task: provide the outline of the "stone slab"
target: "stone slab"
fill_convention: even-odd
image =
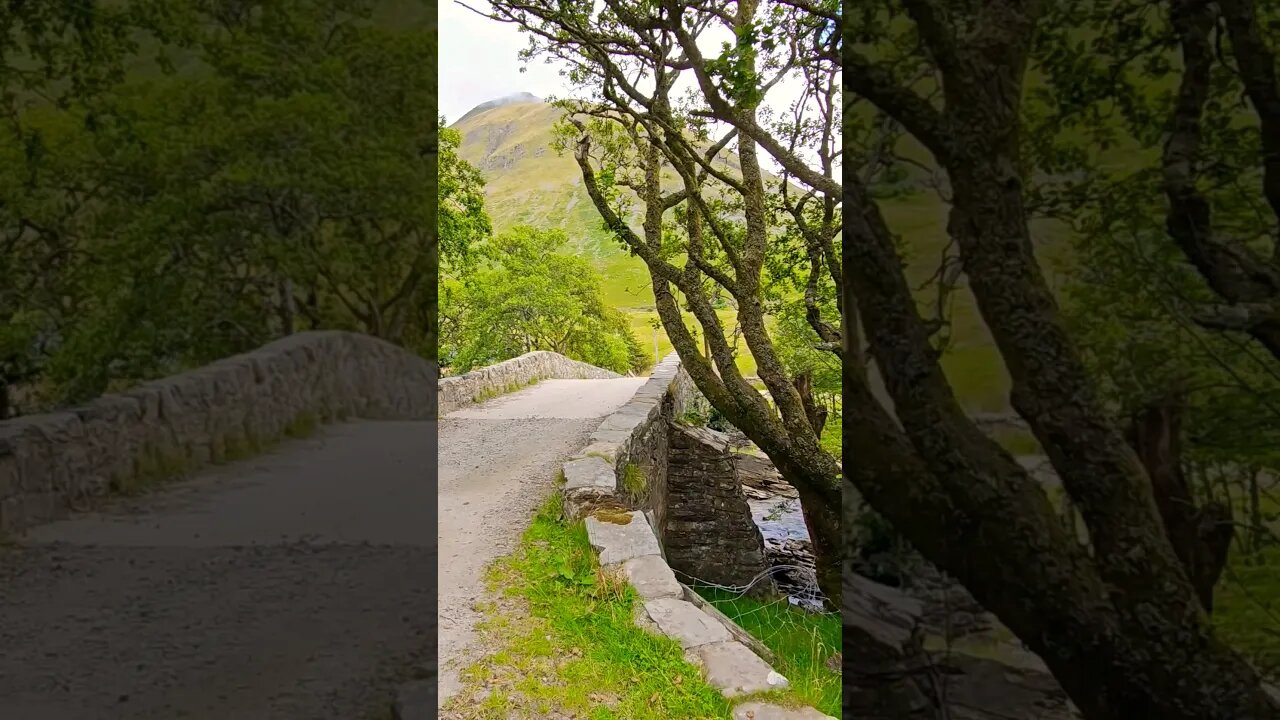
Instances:
[[[741,643],[734,641],[725,641],[698,646],[686,653],[690,661],[701,667],[705,681],[719,690],[727,698],[786,688],[790,685],[787,679],[778,673]]]
[[[594,456],[600,457],[610,464],[616,463],[619,444],[612,442],[593,442],[573,457],[576,459]]]
[[[656,538],[643,514],[639,511],[633,511],[624,515],[629,519],[624,525],[613,521],[613,517],[602,520],[593,515],[587,517],[585,524],[590,544],[599,554],[599,563],[605,566],[624,562],[632,558],[648,555],[661,555],[661,549]]]
[[[627,430],[609,430],[598,430],[589,437],[592,444],[599,443],[609,443],[619,445],[631,439],[631,432]]]
[[[646,612],[662,631],[666,635],[680,641],[682,648],[687,650],[715,643],[722,643],[733,640],[731,634],[722,624],[689,602],[672,598],[661,598],[644,602]]]
[[[757,701],[751,701],[739,705],[734,708],[732,716],[733,720],[838,720],[810,707],[786,707],[774,704]]]
[[[683,592],[672,570],[659,555],[648,555],[630,559],[623,563],[623,574],[644,600],[653,600],[661,598],[682,598]]]
[[[580,489],[594,489],[612,491],[616,490],[617,480],[614,467],[599,457],[591,456],[568,461],[562,468],[565,478],[564,490],[567,492]]]

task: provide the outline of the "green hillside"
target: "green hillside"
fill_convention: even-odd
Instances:
[[[570,154],[559,155],[553,147],[552,127],[562,111],[528,95],[486,108],[481,105],[450,125],[463,135],[459,154],[482,172],[486,180],[486,205],[496,233],[524,224],[542,228],[558,228],[565,232],[575,254],[590,259],[603,278],[606,302],[627,314],[631,327],[643,346],[652,349],[656,343],[659,358],[673,349],[663,330],[651,327],[657,320],[650,280],[643,261],[631,254],[601,227],[600,219],[582,184],[579,169]],[[754,374],[754,364],[744,346],[740,351],[739,365],[745,373]],[[734,315],[732,309],[719,312],[726,327],[733,327]]]
[[[653,302],[648,276],[642,260],[631,256],[601,228],[599,218],[583,186],[577,165],[570,155],[559,155],[552,147],[552,126],[561,111],[541,101],[509,103],[470,114],[451,126],[462,133],[461,157],[481,170],[486,180],[487,210],[498,233],[520,224],[564,229],[577,254],[591,259],[606,279],[606,298],[611,305],[626,310],[652,310]]]

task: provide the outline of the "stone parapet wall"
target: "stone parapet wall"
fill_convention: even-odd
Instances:
[[[609,379],[621,377],[618,373],[600,368],[548,351],[534,351],[521,356],[457,376],[442,378],[439,382],[439,415],[443,415],[461,408],[542,380],[553,379]]]
[[[600,457],[608,462],[620,480],[619,490],[629,506],[644,509],[661,529],[665,524],[665,480],[668,469],[668,450],[670,443],[670,423],[693,411],[703,411],[709,406],[680,364],[677,354],[671,353],[654,367],[648,380],[624,406],[604,420],[590,438],[590,443],[579,455]]]
[[[786,688],[789,681],[773,669],[761,644],[678,581],[664,553],[659,530],[665,515],[667,476],[670,469],[672,437],[680,431],[674,424],[686,411],[705,403],[673,353],[656,366],[649,381],[621,408],[602,422],[584,449],[563,465],[565,513],[572,518],[584,518],[588,537],[605,571],[620,574],[636,591],[642,601],[636,619],[641,626],[679,642],[687,660],[698,667],[704,680],[728,698],[741,698]],[[749,699],[734,706],[733,720],[835,720],[811,707],[790,707]],[[686,463],[677,457],[677,472]]]
[[[371,336],[335,331],[297,333],[244,354],[53,413],[22,417],[0,422],[0,530],[10,533],[64,517],[87,499],[187,472],[200,467],[249,455],[284,436],[304,433],[317,424],[350,417],[371,419],[420,420],[435,418],[438,371],[433,363],[402,348]]]

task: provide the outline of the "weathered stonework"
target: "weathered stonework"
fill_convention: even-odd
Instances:
[[[769,567],[761,534],[753,520],[750,507],[742,490],[728,445],[714,431],[672,423],[670,428],[663,518],[657,527],[668,562],[679,575],[719,585],[743,588],[750,586],[753,592],[772,593],[773,585],[765,576]]]
[[[705,680],[728,698],[787,687],[787,679],[772,669],[759,642],[679,582],[663,554],[659,529],[667,519],[671,471],[691,481],[705,450],[696,440],[692,452],[668,451],[674,437],[686,434],[674,421],[703,401],[673,353],[656,367],[651,378],[624,407],[603,421],[586,447],[565,465],[564,507],[568,516],[585,517],[588,538],[607,572],[617,572],[635,587],[643,602],[637,606],[635,622],[644,629],[678,639],[691,662],[698,665]],[[762,702],[748,702],[733,717],[788,719],[829,718],[811,708],[787,708]],[[716,462],[724,462],[742,508],[733,503],[733,516],[751,522],[750,512],[736,482],[732,461],[711,450]],[[763,564],[763,547],[758,530],[752,528]],[[611,467],[612,483],[602,470]],[[690,443],[675,439],[676,448]]]
[[[14,532],[66,516],[72,507],[113,490],[129,491],[206,465],[244,457],[283,437],[307,432],[317,424],[349,417],[373,419],[428,419],[435,416],[437,371],[433,363],[390,343],[364,335],[334,331],[297,333],[246,353],[61,411],[0,422],[0,531]]]
[[[541,380],[554,379],[609,379],[621,377],[617,373],[571,359],[557,353],[546,351],[534,351],[521,356],[457,376],[442,378],[439,382],[439,414],[443,415],[461,408],[507,392],[515,390]]]

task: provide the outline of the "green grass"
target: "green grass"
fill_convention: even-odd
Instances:
[[[1213,623],[1221,638],[1251,659],[1262,671],[1273,679],[1280,680],[1280,548],[1274,535],[1255,552],[1247,552],[1241,536],[1252,531],[1240,524],[1237,528],[1237,541],[1232,544],[1226,567],[1215,589]],[[1264,491],[1259,508],[1264,519],[1264,524],[1277,531],[1276,519],[1280,514],[1280,500]],[[1243,491],[1240,497],[1233,498],[1237,519],[1248,518]]]
[[[494,387],[483,389],[472,396],[471,400],[473,404],[479,404],[503,395],[510,394],[534,385],[542,380],[536,377],[522,383],[513,381],[505,384],[500,388]]]
[[[842,687],[838,656],[841,651],[842,629],[840,616],[836,613],[813,613],[791,606],[785,599],[772,601],[740,596],[715,588],[697,587],[696,591],[748,633],[759,640],[775,654],[774,668],[791,682],[791,698],[835,717],[841,716]]]
[[[726,718],[731,704],[701,679],[675,640],[650,634],[636,625],[633,618],[638,598],[624,580],[602,573],[581,523],[564,524],[558,494],[550,498],[538,512],[515,553],[494,563],[487,576],[496,600],[486,608],[480,628],[484,645],[497,651],[464,672],[462,693],[447,706],[445,718],[524,718],[573,717],[608,719]]]
[[[642,469],[636,463],[628,463],[624,469],[622,481],[622,487],[627,492],[630,497],[639,499],[645,497],[648,487],[648,481]]]
[[[1266,674],[1273,678],[1280,677],[1280,547],[1272,545],[1263,548],[1255,555],[1244,555],[1234,545],[1226,568],[1215,592],[1213,623],[1220,637],[1248,657]]]
[[[1038,441],[1029,430],[1006,428],[998,428],[992,434],[994,440],[1013,456],[1033,456],[1046,454]]]
[[[836,414],[833,414],[828,416],[820,441],[823,448],[839,461],[842,459],[842,417]]]

